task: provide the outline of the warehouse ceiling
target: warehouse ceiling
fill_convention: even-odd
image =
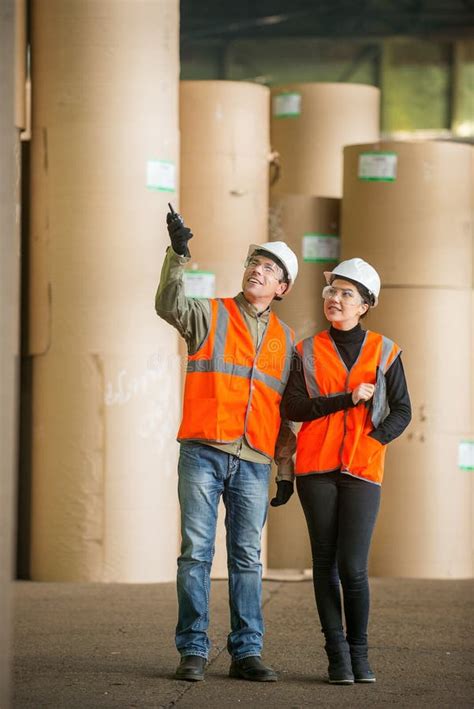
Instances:
[[[455,38],[474,36],[474,0],[181,0],[181,40],[184,44],[205,40],[223,40],[289,37],[337,38],[377,38],[399,36],[438,37]]]

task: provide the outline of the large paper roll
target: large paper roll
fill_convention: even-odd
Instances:
[[[155,315],[153,301],[168,238],[165,225],[168,194],[176,204],[178,164],[178,1],[150,0],[145,3],[35,0],[32,5],[33,66],[35,91],[32,150],[31,265],[30,346],[34,361],[31,577],[36,580],[149,582],[171,581],[175,576],[178,535],[176,468],[180,375],[176,333]]]
[[[323,271],[332,269],[337,263],[339,252],[339,216],[340,200],[299,195],[274,195],[271,199],[269,227],[271,240],[284,240],[296,253],[299,263],[298,277],[289,295],[274,306],[275,313],[294,330],[297,341],[314,334],[328,326],[323,314],[322,289],[325,284]],[[303,569],[312,567],[311,552],[305,519],[298,498],[296,494],[283,508],[270,508],[268,530],[268,561],[270,569]]]
[[[379,117],[380,91],[376,87],[364,85],[337,83],[303,83],[277,86],[272,89],[271,145],[280,156],[281,174],[272,189],[273,194],[295,193],[342,198],[342,174],[343,162],[342,151],[345,145],[379,140]]]
[[[454,142],[386,142],[351,146],[344,149],[344,193],[342,207],[342,255],[344,259],[360,255],[378,269],[384,286],[405,286],[453,288],[470,288],[472,281],[472,222],[472,146],[455,143]]]
[[[443,578],[472,576],[472,502],[470,473],[460,465],[462,448],[472,429],[471,412],[472,371],[471,364],[472,290],[382,288],[379,306],[370,312],[366,327],[382,333],[396,341],[403,349],[402,357],[413,409],[413,420],[401,437],[389,445],[383,488],[383,503],[373,542],[371,572],[376,575]]]
[[[183,81],[180,90],[181,165],[181,211],[186,222],[192,229],[195,235],[189,245],[192,257],[190,268],[198,277],[200,291],[194,291],[196,282],[191,275],[188,282],[189,295],[232,297],[241,290],[244,263],[249,244],[267,241],[269,145],[269,89],[258,85],[242,82],[220,81]],[[220,504],[212,577],[223,578],[227,576],[227,562],[223,504]],[[266,566],[266,529],[262,541],[262,564]]]
[[[471,290],[423,289],[410,289],[382,288],[379,305],[370,312],[364,326],[381,333],[394,340],[403,349],[402,358],[406,372],[413,411],[413,420],[411,426],[422,426],[422,430],[430,430],[442,433],[467,433],[470,429],[471,404],[470,391],[472,377],[470,348],[472,323]]]
[[[180,98],[181,162],[181,197],[182,213],[187,224],[191,226],[195,235],[190,245],[192,259],[191,268],[212,273],[215,280],[215,294],[220,297],[232,297],[240,291],[244,264],[249,243],[259,243],[267,241],[269,133],[269,89],[258,85],[242,82],[220,81],[185,81],[181,83]]]
[[[455,434],[443,434],[431,431],[423,433],[414,426],[410,432],[389,446],[386,459],[386,468],[382,493],[382,502],[372,545],[369,570],[371,575],[413,578],[469,578],[473,575],[472,544],[472,472],[461,470],[457,464],[461,437]]]

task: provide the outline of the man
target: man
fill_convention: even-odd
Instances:
[[[182,658],[175,678],[191,681],[202,680],[210,646],[208,635],[210,577],[219,500],[222,496],[226,509],[226,538],[228,562],[231,627],[226,647],[232,657],[229,676],[255,681],[276,681],[277,673],[263,663],[261,656],[264,629],[261,602],[262,585],[260,556],[261,536],[268,509],[268,485],[271,459],[275,458],[281,475],[291,468],[294,437],[289,424],[280,420],[279,405],[289,374],[294,345],[293,333],[269,310],[272,299],[281,299],[292,287],[298,271],[297,257],[282,241],[250,246],[241,291],[234,299],[195,299],[184,296],[183,269],[190,257],[188,242],[193,234],[173,210],[166,216],[172,248],[167,251],[155,300],[156,312],[184,337],[189,349],[182,422],[178,434],[180,446],[178,494],[180,503],[182,545],[178,562],[177,585],[179,611],[175,643]]]

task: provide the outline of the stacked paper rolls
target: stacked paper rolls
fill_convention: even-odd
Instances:
[[[472,432],[472,271],[472,189],[469,146],[445,143],[395,143],[391,142],[345,148],[344,189],[342,216],[342,252],[344,258],[359,256],[370,262],[381,274],[382,286],[379,306],[370,313],[366,326],[395,340],[403,349],[403,358],[413,409],[413,420],[403,435],[388,447],[382,507],[374,538],[371,560],[371,573],[378,575],[435,578],[468,577],[472,576],[472,481],[464,463],[470,457],[468,440]]]
[[[344,197],[342,207],[342,259],[350,258],[363,252],[364,258],[378,268],[384,286],[396,286],[470,288],[472,280],[472,210],[471,177],[472,148],[467,145],[444,142],[391,142],[349,146],[344,151]]]
[[[347,145],[378,140],[379,132],[380,91],[376,87],[359,84],[329,83],[298,83],[277,86],[272,89],[272,105],[271,138],[272,147],[279,155],[281,170],[280,176],[271,189],[273,194],[290,194],[295,193],[338,198],[342,197],[343,148]]]

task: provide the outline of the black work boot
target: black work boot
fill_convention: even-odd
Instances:
[[[175,678],[177,679],[189,681],[200,681],[204,679],[204,671],[207,660],[200,656],[189,655],[182,657],[179,665],[175,673]]]
[[[271,668],[265,665],[259,656],[252,656],[237,660],[232,660],[229,672],[229,677],[243,679],[251,681],[268,682],[273,681],[277,681],[278,677],[277,673]]]
[[[341,684],[348,685],[354,683],[354,675],[352,669],[351,657],[348,643],[345,639],[341,638],[336,640],[327,641],[325,647],[329,662],[328,671],[329,683],[334,684]]]
[[[353,673],[356,682],[365,683],[373,683],[377,680],[368,660],[368,647],[367,642],[363,644],[350,644],[350,650]]]

